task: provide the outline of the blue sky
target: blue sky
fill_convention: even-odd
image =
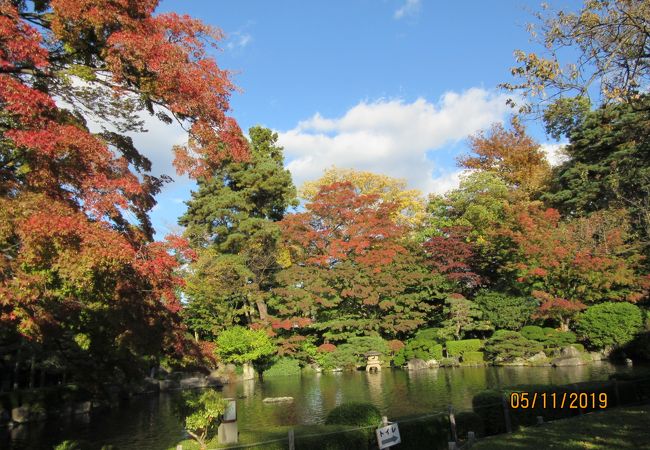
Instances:
[[[509,69],[514,63],[514,49],[535,50],[524,25],[533,20],[532,12],[539,10],[539,2],[526,0],[460,1],[394,0],[278,0],[241,0],[195,1],[162,0],[158,12],[187,13],[223,30],[227,36],[215,56],[220,66],[235,72],[233,79],[242,91],[232,96],[232,113],[244,130],[257,123],[277,130],[296,183],[318,177],[324,168],[334,165],[374,171],[408,179],[409,184],[426,192],[443,192],[457,184],[459,172],[454,159],[466,150],[465,136],[507,118],[506,94],[495,89],[499,82],[509,81]],[[186,139],[181,130],[148,120],[150,133],[136,137],[136,142],[154,162],[154,171],[171,173],[171,146]],[[159,237],[173,230],[194,185],[189,180],[173,175],[176,181],[164,189],[152,216]],[[534,123],[530,132],[541,142],[550,141]],[[548,3],[576,9],[579,2],[568,1]]]

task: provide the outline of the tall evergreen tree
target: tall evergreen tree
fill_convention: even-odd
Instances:
[[[186,292],[190,300],[186,314],[192,317],[189,323],[194,325],[194,330],[204,335],[210,336],[221,328],[238,322],[251,323],[258,319],[266,320],[266,294],[273,285],[275,272],[278,268],[277,257],[277,243],[281,234],[276,222],[282,219],[288,207],[297,206],[296,193],[289,171],[283,168],[283,148],[277,145],[277,134],[268,129],[257,126],[250,129],[250,157],[248,161],[229,161],[209,177],[198,180],[199,190],[193,193],[186,212],[179,220],[180,224],[186,227],[185,235],[199,252],[198,262],[188,268]],[[218,317],[203,314],[199,311],[222,311]]]
[[[588,114],[583,123],[572,131],[566,152],[570,159],[555,170],[551,191],[543,197],[567,216],[581,216],[597,211],[612,208],[625,208],[629,210],[634,228],[646,245],[650,236],[650,96],[646,95],[634,105],[626,103],[606,106]]]

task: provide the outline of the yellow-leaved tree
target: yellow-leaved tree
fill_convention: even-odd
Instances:
[[[360,195],[378,195],[381,201],[394,202],[399,205],[394,215],[394,219],[398,224],[413,228],[421,224],[426,215],[426,206],[422,193],[416,189],[408,189],[406,180],[366,171],[333,167],[325,170],[322,177],[314,181],[305,182],[299,192],[300,197],[307,201],[312,201],[321,188],[337,182],[350,182]]]

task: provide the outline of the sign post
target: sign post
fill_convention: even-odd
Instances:
[[[221,424],[219,425],[217,434],[219,443],[227,444],[238,443],[238,428],[237,419],[236,400],[231,398],[226,398],[228,404],[222,418]]]
[[[387,449],[394,445],[401,443],[401,439],[397,423],[389,423],[385,415],[382,419],[382,426],[376,430],[377,441],[380,450],[383,449]]]

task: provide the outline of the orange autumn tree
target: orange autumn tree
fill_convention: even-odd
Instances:
[[[458,159],[459,166],[468,169],[491,172],[496,174],[511,187],[519,189],[528,194],[538,192],[544,185],[550,175],[550,166],[540,145],[526,133],[525,127],[516,118],[512,118],[509,130],[499,123],[495,124],[488,130],[480,132],[469,138],[469,144],[473,154],[464,156]]]
[[[298,333],[307,325],[319,342],[341,343],[355,336],[381,335],[386,338],[403,338],[426,323],[433,310],[440,306],[438,289],[441,277],[430,273],[424,264],[424,256],[416,251],[405,237],[407,229],[393,220],[398,203],[380,200],[380,196],[359,194],[351,182],[337,182],[321,187],[304,212],[286,216],[280,224],[283,231],[283,243],[289,254],[285,262],[285,268],[278,276],[280,287],[274,290],[275,298],[270,307],[272,314],[279,319],[275,327],[282,337],[291,334],[281,331],[295,328]]]
[[[530,204],[526,210],[512,213],[515,219],[511,230],[501,230],[518,244],[518,261],[511,262],[509,268],[516,273],[517,282],[522,290],[532,293],[541,303],[538,313],[539,317],[555,320],[566,330],[575,314],[590,304],[608,301],[638,301],[647,294],[646,278],[639,274],[641,258],[635,246],[629,243],[629,223],[625,211],[606,211],[595,213],[588,217],[575,219],[567,222],[561,220],[559,213],[553,209],[544,209],[536,204]]]
[[[167,124],[177,120],[189,132],[188,144],[174,148],[178,172],[198,176],[209,174],[226,158],[247,158],[247,146],[235,121],[227,115],[229,97],[234,88],[227,73],[206,52],[222,37],[220,32],[189,17],[171,13],[154,15],[157,0],[41,0],[30,2],[0,1],[0,341],[13,347],[17,376],[22,363],[31,358],[33,375],[35,357],[43,354],[56,360],[57,371],[97,381],[99,376],[116,379],[140,375],[146,367],[157,363],[164,347],[179,356],[188,350],[176,312],[181,308],[176,292],[179,282],[175,272],[179,262],[193,258],[184,240],[172,236],[162,242],[153,242],[153,230],[147,214],[155,204],[154,197],[169,178],[151,176],[151,162],[138,152],[127,133],[143,131],[142,113],[151,113]],[[91,121],[102,123],[102,132],[92,133],[87,125]],[[23,383],[19,376],[12,381],[15,386]]]

